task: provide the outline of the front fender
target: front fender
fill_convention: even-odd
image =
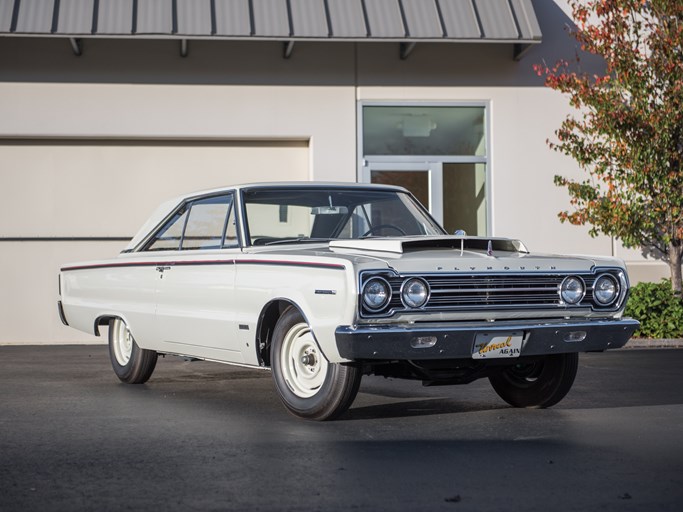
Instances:
[[[312,329],[320,348],[330,362],[338,363],[348,361],[340,356],[336,344],[335,331],[339,325],[348,325],[354,323],[356,293],[351,271],[347,269],[343,271],[337,270],[310,268],[303,270],[289,270],[285,272],[280,269],[264,267],[252,270],[242,267],[236,278],[236,289],[240,295],[235,302],[238,323],[253,329],[254,337],[258,337],[259,325],[266,307],[277,300],[289,303],[298,308]]]

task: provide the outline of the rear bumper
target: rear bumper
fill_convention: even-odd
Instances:
[[[68,322],[65,315],[63,305],[61,300],[57,301],[58,312],[61,322],[66,326],[69,326]]]
[[[505,334],[522,331],[525,335],[520,355],[525,356],[575,352],[600,351],[623,347],[639,326],[639,321],[628,318],[619,320],[607,319],[587,319],[547,321],[504,321],[492,323],[458,323],[411,324],[372,326],[341,326],[336,329],[336,342],[341,357],[350,360],[415,360],[472,358],[476,335],[481,334]]]

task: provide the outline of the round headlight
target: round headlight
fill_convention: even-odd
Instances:
[[[375,277],[367,281],[364,285],[362,295],[365,306],[372,311],[377,311],[381,309],[389,302],[391,295],[391,288],[387,281],[381,278]]]
[[[596,280],[593,286],[593,296],[595,300],[599,305],[604,306],[610,305],[612,303],[616,300],[618,293],[618,286],[615,279],[610,274],[601,274]]]
[[[429,288],[426,282],[421,279],[415,278],[411,278],[404,282],[401,289],[401,297],[404,304],[409,307],[414,308],[420,308],[426,303],[429,297]]]
[[[577,304],[584,297],[585,291],[585,287],[583,282],[580,278],[573,276],[569,276],[564,279],[561,285],[560,290],[561,299],[568,304]]]

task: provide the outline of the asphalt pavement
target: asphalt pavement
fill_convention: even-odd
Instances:
[[[110,367],[105,346],[0,346],[0,511],[55,510],[398,511],[681,511],[683,507],[683,350],[623,350],[582,356],[575,386],[561,403],[548,410],[518,410],[504,404],[484,380],[465,386],[426,388],[414,382],[365,377],[357,401],[340,421],[324,423],[307,422],[290,416],[277,398],[268,372],[168,357],[161,360],[147,385],[132,386],[119,383]]]

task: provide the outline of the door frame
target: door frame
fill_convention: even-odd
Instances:
[[[420,163],[398,162],[389,162],[381,160],[369,159],[364,160],[361,172],[361,182],[367,183],[371,183],[372,171],[389,171],[406,172],[423,171],[428,173],[428,184],[429,204],[424,205],[441,226],[443,223],[443,166],[441,162],[424,162]]]
[[[357,181],[361,183],[371,183],[371,170],[384,170],[407,171],[424,170],[429,172],[430,181],[429,186],[430,200],[429,211],[442,226],[443,223],[443,165],[464,163],[483,164],[485,168],[486,220],[486,236],[494,236],[493,208],[493,170],[491,146],[492,142],[491,123],[491,102],[487,100],[481,101],[414,101],[358,100],[357,105]],[[363,138],[363,108],[367,106],[395,106],[454,107],[484,107],[485,111],[484,116],[486,142],[485,146],[486,150],[484,156],[442,155],[364,155]],[[436,194],[431,181],[437,178],[439,182],[439,190],[440,194]]]

